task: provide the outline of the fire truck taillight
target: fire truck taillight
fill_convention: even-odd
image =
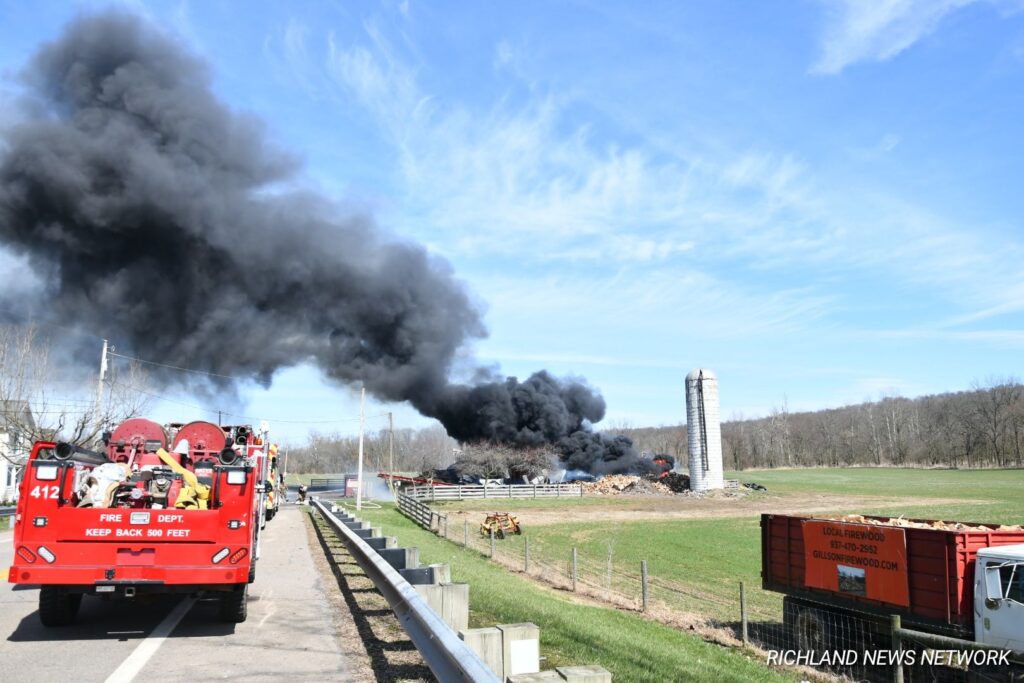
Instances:
[[[213,563],[218,563],[222,561],[230,552],[228,548],[223,548],[217,552],[212,558]]]
[[[38,527],[45,527],[48,521],[46,517],[35,517],[33,520],[33,526]]]
[[[37,559],[35,554],[25,546],[19,546],[16,551],[17,556],[27,563],[34,563]]]
[[[39,546],[38,550],[38,554],[48,563],[53,563],[56,558],[53,552],[44,546]]]
[[[247,479],[247,474],[245,470],[229,470],[227,473],[227,484],[245,484]]]
[[[56,480],[58,476],[58,465],[40,465],[36,467],[35,475],[37,480],[48,481]]]
[[[236,564],[246,556],[247,552],[246,548],[242,548],[235,551],[231,556],[229,560],[231,564]]]

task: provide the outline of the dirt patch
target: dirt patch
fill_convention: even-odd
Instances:
[[[641,496],[631,497],[628,503],[621,504],[622,498],[617,498],[615,507],[588,505],[572,506],[563,504],[549,508],[528,508],[514,511],[523,528],[550,525],[563,525],[567,522],[621,522],[713,519],[757,516],[763,513],[782,514],[807,514],[834,511],[848,512],[860,509],[926,506],[948,504],[950,500],[943,498],[904,498],[826,493],[818,494],[799,493],[729,497],[725,496],[687,497]],[[473,522],[482,513],[478,510],[448,509],[449,523],[454,529],[460,520],[467,517]],[[964,501],[959,502],[966,504],[984,504],[985,501]]]

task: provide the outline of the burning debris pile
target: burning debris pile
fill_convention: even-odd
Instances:
[[[672,491],[676,493],[682,493],[690,490],[690,475],[673,472],[667,472],[659,481]]]

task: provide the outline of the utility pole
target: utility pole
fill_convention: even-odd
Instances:
[[[394,474],[394,464],[393,460],[394,450],[393,413],[389,411],[388,415],[389,421],[389,474]],[[394,481],[390,476],[387,480],[390,494],[394,499]]]
[[[103,339],[102,349],[97,388],[95,406],[95,416],[97,424],[102,428],[102,417],[101,415],[104,383],[108,365],[108,339]]]
[[[359,430],[358,455],[357,484],[356,511],[361,510],[363,483],[363,464],[364,442],[365,401],[365,385],[361,387],[360,413]]]

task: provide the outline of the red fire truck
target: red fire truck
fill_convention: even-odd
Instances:
[[[45,626],[61,626],[74,622],[83,594],[120,599],[155,593],[215,594],[220,597],[220,619],[238,623],[246,620],[247,586],[254,580],[258,552],[263,481],[252,451],[259,437],[247,426],[224,428],[206,421],[174,426],[171,434],[156,422],[134,417],[106,436],[104,453],[58,442],[36,442],[28,459],[17,505],[14,538],[14,562],[7,575],[10,583],[40,585],[39,616]]]

